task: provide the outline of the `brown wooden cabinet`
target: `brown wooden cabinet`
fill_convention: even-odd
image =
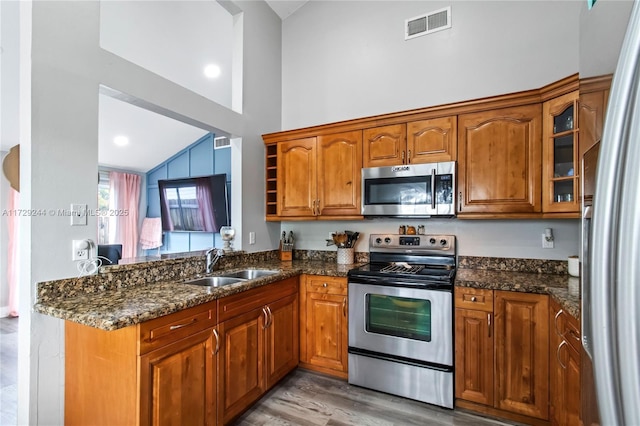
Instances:
[[[523,214],[539,213],[541,209],[540,197],[541,191],[541,104],[527,105],[460,115],[458,119],[458,216],[465,217],[496,215],[505,216]]]
[[[455,291],[455,378],[455,397],[489,406],[493,406],[494,384],[494,345],[492,321],[493,317],[493,290],[472,289],[457,287]]]
[[[580,80],[578,107],[579,137],[579,158],[581,159],[585,151],[601,140],[602,136],[605,115],[609,94],[610,87],[612,79],[612,75],[607,75]]]
[[[581,382],[580,335],[578,321],[566,312],[552,299],[550,303],[549,318],[551,324],[550,339],[550,424],[561,426],[579,426],[581,422],[580,414],[581,406]]]
[[[276,168],[277,182],[277,214],[280,218],[295,219],[339,218],[360,217],[361,211],[360,199],[361,195],[362,139],[362,131],[352,131],[281,142],[277,143],[277,164]]]
[[[456,405],[462,407],[527,423],[545,422],[548,418],[549,389],[548,384],[549,365],[548,356],[549,347],[548,296],[508,291],[497,291],[455,287],[456,358]]]
[[[318,371],[338,377],[347,378],[348,370],[348,315],[347,278],[306,275],[300,281],[300,299],[301,303],[300,322],[300,366],[309,369]]]
[[[218,357],[218,423],[228,424],[257,400],[273,385],[298,365],[298,278],[291,278],[280,282],[223,298],[219,300],[219,327],[221,345]]]
[[[545,102],[543,106],[543,179],[542,194],[543,212],[548,213],[574,213],[573,217],[579,217],[580,206],[579,202],[580,164],[578,145],[578,91],[574,91]]]
[[[114,331],[106,331],[70,322],[65,324],[65,424],[72,425],[100,424],[105,425],[123,424],[136,425],[166,424],[179,419],[178,423],[215,425],[216,413],[215,389],[216,373],[214,354],[217,341],[214,329],[216,322],[216,303],[212,302],[139,324]]]
[[[445,161],[455,161],[456,157],[457,119],[454,115],[440,118],[426,119],[397,124],[368,128],[363,131],[363,167],[393,166],[394,165],[427,163]]]

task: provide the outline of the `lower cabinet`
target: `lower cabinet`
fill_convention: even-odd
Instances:
[[[549,345],[548,296],[517,292],[456,287],[455,291],[456,397],[456,405],[462,407],[531,424],[544,424],[548,420],[549,388]]]
[[[581,373],[580,334],[578,321],[562,309],[553,299],[550,305],[549,317],[552,325],[550,335],[550,351],[549,355],[550,363],[550,424],[560,426],[579,426],[581,422],[580,414],[581,406]]]
[[[219,327],[221,345],[218,355],[218,423],[228,424],[257,400],[272,386],[289,372],[297,367],[299,359],[298,342],[298,278],[292,278],[287,280],[234,295],[219,300]]]
[[[305,368],[341,378],[348,378],[348,314],[347,279],[342,277],[335,277],[308,275],[303,275],[300,284],[301,309],[300,318],[300,366]]]
[[[139,324],[113,331],[107,331],[71,322],[65,324],[65,425],[213,425],[229,423],[258,399],[273,385],[299,364],[298,278],[294,277],[240,293]]]

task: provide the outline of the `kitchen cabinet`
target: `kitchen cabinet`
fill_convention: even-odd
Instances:
[[[107,425],[121,424],[140,425],[151,425],[173,423],[205,424],[214,425],[216,420],[216,405],[215,394],[216,372],[214,356],[218,341],[215,330],[217,305],[213,302],[185,310],[136,325],[113,331],[106,331],[67,321],[65,328],[65,424],[72,425],[100,424]]]
[[[541,212],[541,108],[540,103],[459,115],[458,120],[458,217],[512,217],[516,215],[532,214]]]
[[[258,399],[281,378],[297,366],[299,358],[298,345],[298,278],[291,278],[286,280],[219,299],[219,318],[220,348],[218,356],[218,388],[217,399],[219,423],[228,424]]]
[[[363,167],[372,167],[452,161],[456,161],[457,120],[455,116],[419,120],[396,124],[368,128],[363,131]]]
[[[551,325],[550,338],[550,424],[561,426],[579,426],[581,422],[580,414],[581,406],[581,361],[580,357],[581,345],[578,321],[562,309],[553,299],[550,304],[549,319]]]
[[[581,159],[585,151],[601,140],[604,124],[604,120],[612,77],[611,75],[607,75],[580,80],[579,97],[578,101],[579,145],[579,153],[578,158]]]
[[[343,277],[335,277],[308,275],[303,275],[300,284],[300,366],[304,368],[317,371],[337,377],[348,378],[348,314],[347,279]]]
[[[454,296],[456,332],[456,405],[465,408],[530,424],[543,423],[548,420],[549,387],[548,296],[517,292],[456,287]]]
[[[579,204],[580,162],[578,144],[578,91],[574,91],[544,102],[543,107],[543,175],[542,196],[543,212],[548,213],[573,213],[573,217],[579,217],[580,202]]]
[[[276,185],[277,217],[289,219],[316,219],[361,218],[361,203],[362,131],[351,131],[280,142],[277,145]]]

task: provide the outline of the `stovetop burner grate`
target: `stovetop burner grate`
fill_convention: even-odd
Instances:
[[[402,262],[397,263],[393,264],[383,267],[379,272],[384,273],[394,273],[413,274],[417,274],[423,269],[423,265],[410,265],[406,263]]]

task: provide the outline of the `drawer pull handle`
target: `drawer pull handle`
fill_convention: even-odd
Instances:
[[[346,317],[347,315],[346,311],[347,299],[345,296],[343,299],[343,316]]]
[[[470,300],[472,301],[470,302],[475,302],[477,301],[477,297],[476,296],[472,296]]]
[[[558,320],[559,316],[563,314],[563,310],[561,309],[555,314],[554,321],[554,325],[556,333],[558,336],[563,337],[563,335],[560,331],[558,325]]]
[[[272,325],[273,319],[273,315],[271,310],[269,306],[266,306],[267,311],[269,316],[267,327],[270,327]]]
[[[218,331],[214,328],[212,332],[216,338],[216,345],[215,350],[213,354],[214,356],[218,354],[220,347],[220,337]]]
[[[488,332],[488,337],[491,338],[492,333],[491,318],[491,314],[489,313],[487,314]]]
[[[266,306],[262,308],[262,312],[263,312],[265,318],[264,322],[263,329],[266,329],[269,325],[269,316],[267,312],[267,308]]]
[[[196,322],[197,320],[196,318],[192,318],[189,322],[181,324],[173,325],[169,327],[170,331],[173,331],[190,325]]]
[[[560,352],[562,347],[567,344],[567,342],[563,340],[558,346],[556,355],[559,365],[564,369],[566,369],[567,368],[565,364],[563,364],[561,359],[560,356]]]

